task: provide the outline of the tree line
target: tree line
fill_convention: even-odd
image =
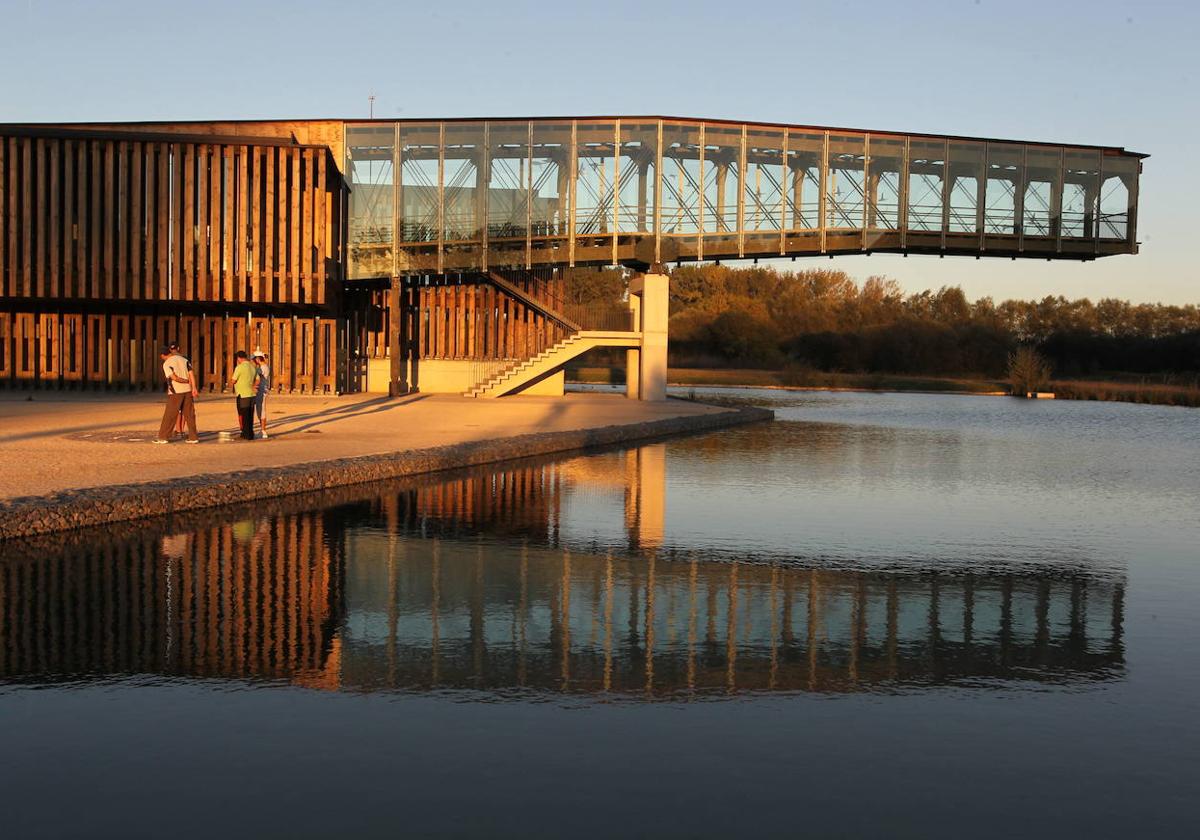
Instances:
[[[670,337],[673,366],[727,365],[771,368],[799,365],[830,371],[941,375],[1004,376],[1010,354],[1018,347],[1033,346],[1050,362],[1056,376],[1086,376],[1110,372],[1151,373],[1200,371],[1200,307],[1193,305],[1136,304],[1108,297],[1098,301],[1051,296],[1035,301],[979,298],[971,302],[957,285],[906,294],[896,281],[875,275],[860,283],[841,270],[812,269],[791,273],[768,267],[732,267],[710,264],[675,268],[670,275]],[[600,283],[608,295],[615,271]]]

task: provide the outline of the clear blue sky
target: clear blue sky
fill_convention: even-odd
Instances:
[[[657,114],[802,123],[1111,145],[1149,153],[1141,188],[1140,255],[1079,264],[874,256],[807,262],[844,268],[857,276],[886,273],[911,290],[960,283],[970,297],[1117,296],[1137,301],[1200,302],[1200,77],[1195,58],[1200,38],[1200,2],[1113,0],[974,0],[835,3],[792,0],[586,3],[513,0],[434,2],[232,2],[0,0],[0,121],[111,120],[366,116],[368,94],[375,93],[377,117]]]

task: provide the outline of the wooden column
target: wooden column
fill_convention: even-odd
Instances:
[[[388,348],[390,367],[389,395],[393,397],[408,393],[407,368],[405,353],[406,346],[405,325],[406,307],[404,306],[403,279],[393,275],[390,285],[388,303]]]

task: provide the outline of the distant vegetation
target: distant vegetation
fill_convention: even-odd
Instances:
[[[1118,399],[1167,389],[1178,404],[1185,404],[1200,382],[1200,307],[1133,303],[1108,297],[1097,301],[1050,296],[1037,301],[968,299],[960,287],[905,294],[896,281],[874,275],[859,283],[841,270],[813,269],[790,273],[766,267],[734,268],[709,264],[675,268],[671,274],[670,362],[673,368],[738,368],[778,372],[780,379],[800,384],[831,375],[859,378],[882,376],[957,378],[996,381],[1009,379],[1009,359],[1020,347],[1035,351],[1055,373],[1053,388],[1062,397]],[[580,273],[572,284],[572,297],[611,296],[621,281],[616,272]],[[1094,388],[1097,380],[1121,383],[1103,392]],[[1064,382],[1082,380],[1069,388]]]

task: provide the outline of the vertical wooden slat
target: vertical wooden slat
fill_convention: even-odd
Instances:
[[[10,295],[7,267],[7,194],[8,190],[7,165],[7,144],[5,138],[0,137],[0,297],[6,297]],[[4,364],[2,360],[4,348],[0,346],[0,365]],[[0,658],[3,654],[3,640],[0,638]],[[3,616],[0,612],[0,627],[1,629]]]
[[[206,145],[197,145],[196,150],[196,197],[194,223],[195,227],[195,261],[194,266],[195,278],[194,299],[204,301],[210,300],[209,291],[210,276],[209,271],[209,239],[208,235],[209,209],[209,182],[210,148]]]
[[[467,358],[466,347],[466,287],[459,283],[456,288],[455,305],[455,333],[456,345],[455,352],[456,358]]]
[[[0,289],[0,294],[10,295],[16,298],[18,292],[17,271],[17,137],[0,138],[0,146],[4,146],[4,150],[0,154],[4,154],[5,166],[0,167],[0,173],[4,173],[6,179],[0,182],[0,200],[5,203],[0,210],[7,221],[5,225],[4,242],[0,247],[4,248],[4,253],[0,258],[4,264],[0,265],[0,271],[5,277],[5,282]]]
[[[129,244],[128,263],[130,297],[141,300],[152,298],[152,291],[143,287],[143,249],[145,237],[145,229],[143,217],[143,181],[142,177],[147,145],[140,142],[134,142],[130,144],[129,163],[129,194],[127,227],[129,232],[128,239]]]
[[[237,190],[238,210],[236,216],[236,230],[234,238],[236,251],[237,271],[236,294],[233,299],[237,301],[246,301],[247,284],[250,278],[248,263],[248,234],[250,223],[248,218],[249,202],[249,166],[248,157],[250,150],[248,146],[241,146],[238,152],[238,186]]]
[[[318,160],[323,150],[310,150],[306,198],[308,210],[307,235],[307,248],[303,256],[307,278],[306,285],[306,301],[310,303],[323,303],[323,295],[316,280],[317,273],[316,250],[317,230],[319,226],[318,205],[318,197],[321,192],[319,180],[320,176]]]
[[[103,182],[102,144],[99,140],[90,142],[89,179],[89,203],[91,210],[89,220],[90,234],[87,258],[89,269],[90,285],[89,296],[101,297],[104,293],[102,270],[103,238],[102,209]]]
[[[290,149],[280,148],[278,154],[276,200],[277,198],[276,241],[276,272],[277,284],[273,300],[277,302],[290,302],[289,269],[288,261],[289,253],[289,216],[290,198],[288,185],[290,169]]]
[[[63,248],[62,235],[62,215],[60,199],[61,191],[61,173],[63,140],[50,140],[49,183],[49,282],[47,292],[52,297],[62,296],[61,269],[61,256]]]
[[[220,274],[220,299],[225,302],[240,300],[239,285],[234,269],[234,249],[237,197],[234,163],[234,147],[226,145],[223,149],[223,162],[224,166],[222,210],[223,216],[221,225],[222,239]]]
[[[86,328],[84,316],[73,313],[64,315],[62,319],[63,377],[64,381],[75,382],[82,380],[85,376],[86,350],[85,340],[86,336]]]
[[[42,313],[38,319],[38,368],[39,378],[44,381],[56,382],[61,375],[60,356],[59,316],[55,313]]]
[[[30,138],[24,138],[21,143],[22,187],[22,220],[31,220],[33,213],[33,172],[34,168],[32,159],[34,146]],[[22,234],[22,281],[21,294],[25,297],[34,297],[34,290],[32,273],[33,225],[27,221],[21,226]]]
[[[115,177],[116,181],[116,205],[113,225],[117,241],[115,246],[116,254],[116,270],[114,286],[118,298],[126,298],[134,296],[130,293],[128,270],[128,241],[131,229],[128,207],[128,189],[127,184],[129,177],[128,144],[123,141],[116,145]]]
[[[208,282],[206,288],[207,295],[206,300],[213,301],[222,301],[221,269],[222,243],[222,226],[220,217],[222,208],[223,146],[210,146],[209,166],[208,237]]]
[[[262,285],[262,238],[261,233],[263,226],[261,208],[261,198],[264,187],[263,180],[264,156],[261,150],[256,147],[251,147],[250,176],[250,251],[248,259],[248,268],[250,272],[250,299],[257,301],[264,300]]]
[[[4,383],[12,377],[13,373],[12,317],[11,313],[0,311],[0,384]],[[0,568],[1,573],[3,567]]]
[[[265,187],[265,204],[263,210],[264,225],[263,240],[263,278],[261,302],[276,302],[274,292],[275,262],[277,253],[275,245],[275,223],[277,212],[275,180],[276,160],[279,150],[274,147],[265,148],[266,163],[264,175]]]
[[[157,293],[160,300],[169,300],[172,296],[170,283],[171,245],[171,230],[177,229],[178,217],[174,212],[171,200],[171,145],[165,144],[157,144],[156,209],[155,217],[156,225],[156,244],[157,252],[156,265]]]
[[[86,315],[84,344],[85,348],[85,363],[86,377],[89,382],[102,383],[107,382],[107,319],[105,315]]]
[[[155,270],[156,242],[156,200],[157,146],[152,143],[139,143],[140,151],[135,153],[135,165],[139,173],[139,187],[136,192],[137,206],[137,255],[136,265],[140,279],[139,284],[143,300],[158,300]]]
[[[288,264],[290,295],[288,299],[292,302],[300,302],[300,244],[301,198],[302,187],[301,178],[301,165],[302,149],[294,148],[290,150],[291,166],[291,174],[289,220],[289,259]]]
[[[316,259],[314,271],[315,277],[314,285],[315,289],[314,300],[317,304],[325,304],[326,268],[325,269],[327,225],[326,218],[327,173],[326,168],[326,158],[328,153],[324,150],[317,150],[317,179],[315,187],[315,199],[316,205],[314,226]]]
[[[92,292],[88,277],[89,268],[87,260],[89,233],[89,207],[88,179],[89,143],[82,141],[75,146],[76,165],[75,169],[74,250],[74,294],[81,298],[88,297]]]
[[[33,257],[34,294],[40,298],[47,294],[46,254],[47,250],[48,206],[46,184],[46,166],[48,154],[47,140],[39,138],[34,142],[34,163],[35,191],[33,217],[26,217],[26,223],[34,224],[34,237],[35,249]]]
[[[179,273],[181,288],[177,296],[183,300],[191,300],[196,297],[195,292],[194,267],[196,241],[196,214],[195,189],[196,155],[193,145],[183,145],[183,188],[182,192],[183,212],[183,229],[181,239],[182,246]]]
[[[109,381],[116,384],[126,385],[130,383],[130,317],[122,314],[110,316],[110,329],[111,363]]]
[[[295,295],[293,299],[297,301],[313,302],[308,293],[308,223],[312,217],[310,202],[312,194],[312,179],[308,170],[308,164],[312,159],[312,149],[299,149],[295,152],[299,162],[299,171],[300,177],[293,188],[293,199],[300,199],[295,223],[298,230],[298,241],[293,242],[292,250],[296,255],[296,262],[293,267]]]
[[[117,150],[115,141],[105,141],[103,145],[103,211],[104,215],[103,230],[103,269],[105,297],[110,300],[118,293],[114,269],[115,261],[116,215],[115,162]]]

